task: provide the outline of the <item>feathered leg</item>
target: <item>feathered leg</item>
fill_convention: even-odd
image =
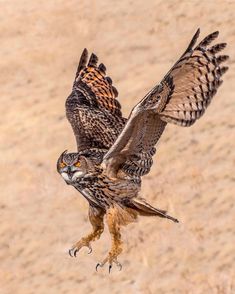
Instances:
[[[96,240],[99,239],[104,229],[104,224],[103,220],[104,216],[104,211],[98,208],[91,206],[89,208],[89,219],[92,225],[93,229],[92,233],[88,234],[87,236],[82,238],[81,240],[74,244],[70,250],[69,251],[69,255],[72,257],[76,257],[77,252],[84,246],[89,248],[89,255],[92,251],[91,242]]]
[[[111,244],[111,249],[108,254],[108,255],[102,262],[97,264],[96,269],[96,271],[100,265],[100,267],[104,266],[108,261],[109,265],[109,271],[110,273],[113,263],[114,263],[118,266],[120,270],[122,269],[122,265],[117,261],[117,257],[122,251],[122,244],[120,230],[120,224],[117,220],[117,215],[115,209],[109,209],[107,212],[107,223],[111,236],[112,246]]]

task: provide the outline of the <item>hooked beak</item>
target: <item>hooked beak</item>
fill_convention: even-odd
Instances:
[[[72,171],[71,167],[69,165],[67,172],[69,179],[70,180],[72,180],[72,178],[74,174],[75,171]]]

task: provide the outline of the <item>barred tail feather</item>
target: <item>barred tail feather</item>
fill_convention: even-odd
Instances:
[[[131,203],[132,203],[135,208],[139,213],[140,215],[147,216],[158,216],[163,218],[167,218],[175,222],[179,222],[176,218],[169,216],[165,210],[161,210],[156,208],[152,206],[143,199],[141,198],[134,198]]]

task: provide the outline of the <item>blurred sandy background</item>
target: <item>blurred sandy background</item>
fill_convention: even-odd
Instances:
[[[0,0],[0,37],[1,56],[0,61],[1,108],[0,125],[1,137],[0,260],[0,294],[109,293],[235,293],[235,208],[234,201],[235,175],[234,171],[235,113],[234,93],[235,87],[234,47],[235,43],[235,1],[80,1],[20,0],[8,1]],[[167,210],[181,221],[179,225],[157,218],[141,218],[137,224],[130,225],[123,230],[125,249],[119,259],[124,268],[120,273],[115,267],[109,276],[107,267],[95,272],[95,264],[104,258],[110,245],[107,229],[100,240],[93,244],[93,254],[87,256],[87,250],[83,249],[77,258],[70,258],[67,252],[71,245],[91,229],[87,217],[87,203],[75,189],[66,185],[56,172],[55,166],[58,155],[65,149],[75,150],[75,142],[71,128],[65,117],[64,102],[70,92],[79,57],[84,46],[96,53],[105,65],[119,92],[119,96],[126,116],[134,105],[154,85],[159,81],[185,49],[197,27],[201,27],[201,38],[212,31],[220,30],[219,42],[229,42],[226,52],[231,58],[229,62],[230,69],[224,78],[224,84],[219,90],[205,116],[191,128],[186,129],[173,126],[168,127],[160,142],[152,171],[144,180],[143,195],[157,207]]]

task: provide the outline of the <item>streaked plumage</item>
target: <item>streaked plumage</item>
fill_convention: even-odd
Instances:
[[[138,215],[150,216],[155,215],[179,222],[162,210],[156,209],[140,196],[141,177],[149,172],[153,162],[152,157],[155,153],[155,146],[168,123],[184,126],[190,126],[201,117],[222,82],[221,76],[229,69],[221,64],[228,59],[228,55],[216,55],[225,48],[226,44],[222,43],[209,47],[210,43],[219,35],[218,31],[210,34],[195,46],[199,34],[198,30],[184,53],[162,80],[160,84],[155,86],[133,109],[127,120],[122,116],[120,104],[117,99],[118,93],[110,78],[106,76],[106,68],[102,63],[98,65],[98,57],[92,53],[88,61],[88,50],[84,49],[78,67],[71,95],[66,99],[66,111],[67,117],[72,126],[76,139],[78,152],[74,153],[63,152],[58,160],[57,169],[67,183],[74,186],[89,202],[89,218],[93,227],[93,232],[76,243],[70,251],[70,255],[76,256],[77,251],[84,246],[91,248],[90,243],[101,236],[104,227],[103,220],[105,214],[112,239],[112,247],[108,255],[103,262],[97,265],[103,266],[108,261],[110,270],[113,263],[121,266],[116,257],[122,252],[120,226],[135,221]]]

